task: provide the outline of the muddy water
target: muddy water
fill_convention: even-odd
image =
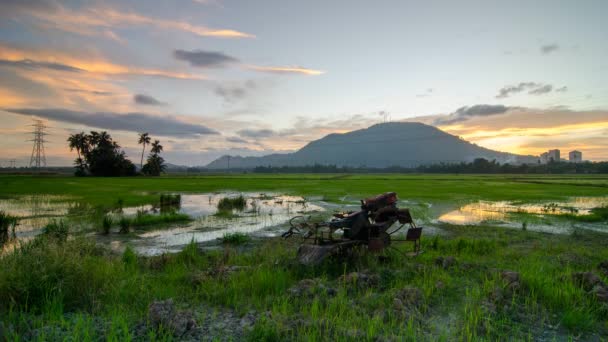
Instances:
[[[137,238],[129,241],[111,241],[111,246],[118,249],[123,248],[125,243],[131,244],[138,253],[148,255],[179,251],[185,245],[193,240],[198,243],[212,241],[222,238],[225,234],[236,233],[252,234],[259,236],[275,236],[285,230],[285,225],[291,217],[298,215],[324,211],[323,207],[317,204],[307,202],[302,197],[281,195],[252,193],[242,194],[246,199],[246,204],[243,210],[234,210],[228,215],[218,215],[217,207],[220,200],[225,197],[235,197],[241,194],[233,193],[218,193],[214,194],[181,194],[180,203],[173,208],[177,212],[184,213],[194,218],[192,222],[168,228],[162,228],[137,234]],[[162,213],[163,209],[149,206],[122,209],[124,215],[135,215],[139,212],[154,214]]]

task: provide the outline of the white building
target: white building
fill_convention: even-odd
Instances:
[[[554,150],[550,150],[546,153],[548,153],[548,162],[555,161],[553,162],[558,162],[561,160],[560,157],[560,150],[558,149],[552,149]]]
[[[569,161],[574,163],[578,163],[582,162],[582,152],[575,150],[570,152],[569,153]]]
[[[558,149],[554,149],[548,151],[541,154],[539,159],[539,163],[544,164],[546,164],[550,162],[557,162],[561,161],[560,156],[560,150]]]

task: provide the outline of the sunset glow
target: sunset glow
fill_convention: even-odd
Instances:
[[[443,3],[438,11],[433,5],[408,1],[391,1],[372,4],[341,2],[248,2],[184,0],[178,3],[154,1],[81,1],[35,0],[0,2],[0,130],[6,145],[0,147],[0,161],[14,159],[26,165],[30,146],[24,133],[34,116],[46,121],[51,128],[47,155],[51,165],[70,165],[74,157],[63,137],[78,131],[107,130],[134,156],[139,149],[136,139],[140,129],[147,129],[159,118],[178,127],[178,131],[157,127],[157,137],[165,142],[167,160],[174,164],[203,165],[225,154],[250,156],[293,151],[329,134],[349,132],[386,121],[414,121],[432,125],[480,146],[500,151],[536,156],[550,149],[581,150],[585,160],[608,160],[608,91],[604,80],[608,50],[605,34],[596,28],[603,27],[607,4],[571,4],[558,7],[551,1],[506,6],[498,12],[485,2]],[[126,118],[144,120],[131,126],[116,123]],[[505,15],[521,25],[503,26]],[[555,28],[554,22],[572,22]]]

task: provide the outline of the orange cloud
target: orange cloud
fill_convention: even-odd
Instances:
[[[561,149],[563,154],[575,149],[583,151],[585,159],[596,160],[608,160],[608,112],[601,111],[585,112],[563,111],[548,111],[528,110],[525,114],[519,113],[506,114],[498,118],[472,118],[461,124],[440,126],[441,129],[487,148],[513,153],[538,155],[546,150],[556,148]]]
[[[215,29],[191,24],[187,22],[148,17],[137,13],[120,11],[109,8],[92,8],[79,11],[75,11],[60,5],[56,11],[35,11],[28,13],[41,21],[41,25],[54,28],[60,30],[80,34],[91,35],[95,34],[104,35],[104,31],[100,32],[90,29],[99,28],[111,29],[122,26],[149,26],[164,29],[182,31],[201,36],[221,38],[255,38],[254,35],[230,29]],[[117,38],[114,34],[114,37],[110,36],[110,38]]]
[[[105,60],[96,56],[76,56],[73,54],[63,52],[48,50],[28,49],[16,48],[8,45],[0,44],[0,59],[13,62],[26,61],[53,63],[59,64],[85,72],[100,76],[143,76],[162,77],[180,79],[190,79],[199,80],[206,79],[205,76],[159,69],[145,68],[116,64]]]
[[[258,71],[264,72],[284,74],[301,74],[314,76],[324,74],[326,71],[315,70],[297,66],[292,67],[270,66],[259,66],[251,65],[247,68]]]
[[[24,104],[28,102],[28,99],[14,92],[9,89],[6,89],[0,88],[0,107],[17,106],[23,105]]]
[[[608,121],[601,121],[599,122],[587,122],[575,124],[563,125],[548,127],[531,128],[527,127],[511,127],[495,130],[474,129],[471,131],[467,131],[462,129],[455,129],[449,126],[439,128],[451,132],[459,132],[462,137],[468,140],[473,140],[485,138],[500,137],[505,137],[521,136],[525,137],[536,136],[549,136],[578,134],[582,134],[603,129],[608,128]]]

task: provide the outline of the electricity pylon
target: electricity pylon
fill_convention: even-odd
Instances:
[[[34,120],[34,125],[33,123],[34,131],[30,133],[33,133],[33,137],[32,141],[34,142],[31,156],[29,166],[39,169],[42,167],[46,167],[46,161],[44,143],[44,136],[47,135],[44,131],[46,127],[42,120]]]

